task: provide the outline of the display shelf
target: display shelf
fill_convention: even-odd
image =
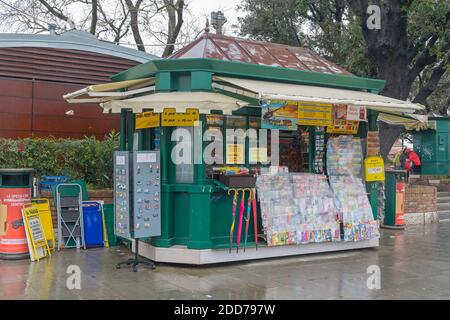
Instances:
[[[370,240],[351,242],[313,243],[302,245],[291,245],[283,246],[263,247],[259,246],[257,251],[253,248],[248,248],[245,252],[241,251],[237,254],[236,252],[229,253],[228,249],[189,249],[185,246],[177,245],[168,248],[156,247],[145,242],[139,241],[139,251],[142,256],[156,262],[197,265],[203,265],[263,259],[292,256],[297,256],[309,254],[331,252],[370,248],[375,248],[379,246],[379,239],[375,238]],[[132,250],[134,253],[134,241],[132,241]]]

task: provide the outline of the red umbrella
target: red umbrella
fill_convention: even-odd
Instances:
[[[239,189],[238,192],[241,191],[243,192],[240,205],[239,220],[238,224],[237,243],[237,252],[238,252],[240,245],[242,230],[243,214],[245,205],[244,201],[245,195],[245,189]]]
[[[245,217],[246,223],[245,232],[244,253],[247,243],[248,233],[250,218],[251,205],[252,193],[252,189],[244,189],[244,195],[246,190],[250,191],[249,192],[248,200],[247,201],[247,206],[246,219]]]
[[[230,192],[234,192],[233,202],[232,207],[232,222],[230,230],[229,249],[229,253],[231,253],[233,238],[234,229],[235,225],[235,220],[237,203],[238,193],[239,191],[235,189],[229,189],[228,191],[228,195],[230,195]]]

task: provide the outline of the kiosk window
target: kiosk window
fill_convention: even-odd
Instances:
[[[194,183],[194,159],[193,155],[194,149],[193,139],[194,133],[194,127],[176,127],[178,128],[187,130],[191,135],[182,135],[179,130],[175,131],[177,132],[174,137],[179,142],[181,137],[182,141],[188,142],[190,143],[185,145],[190,146],[190,151],[185,148],[177,155],[186,161],[182,161],[186,163],[175,163],[175,177],[176,183]],[[189,139],[190,137],[191,141],[184,140],[184,139]],[[187,151],[187,154],[182,153]]]

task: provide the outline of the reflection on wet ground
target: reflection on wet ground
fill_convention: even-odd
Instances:
[[[116,270],[115,263],[132,256],[126,247],[100,248],[79,251],[71,249],[55,253],[52,257],[33,264],[27,260],[17,261],[0,261],[0,299],[221,299],[450,299],[450,222],[432,225],[408,227],[405,231],[383,230],[379,248],[333,253],[220,265],[206,267],[159,264],[154,272],[142,266],[136,274],[127,269]],[[367,286],[367,268],[372,265],[378,265],[381,271],[381,290],[370,290]],[[81,270],[81,289],[68,290],[67,283],[69,276],[66,272],[69,265],[78,265]]]

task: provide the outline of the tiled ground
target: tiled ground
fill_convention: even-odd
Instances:
[[[381,246],[377,249],[371,249],[249,262],[208,267],[165,265],[159,265],[154,271],[141,267],[138,273],[134,273],[127,269],[116,270],[115,263],[130,257],[130,252],[124,246],[107,249],[91,249],[86,251],[68,250],[57,253],[50,258],[37,263],[26,261],[0,261],[0,299],[450,299],[450,222],[431,225],[409,227],[404,231],[382,230]],[[66,272],[68,265],[79,265],[82,271],[81,290],[68,290],[66,284],[68,276]],[[368,276],[366,270],[369,265],[378,265],[381,270],[381,290],[368,290],[366,283]]]

